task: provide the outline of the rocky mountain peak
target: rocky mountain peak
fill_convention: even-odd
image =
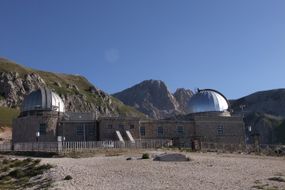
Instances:
[[[187,107],[190,100],[194,93],[190,89],[178,88],[173,95],[174,95],[175,98],[178,103],[179,103],[180,107],[181,110],[186,113],[187,111]]]
[[[112,95],[119,99],[126,104],[134,107],[140,111],[148,115],[153,118],[159,119],[164,118],[177,113],[181,113],[180,106],[173,95],[168,89],[166,85],[163,81],[157,80],[146,80],[132,87]]]

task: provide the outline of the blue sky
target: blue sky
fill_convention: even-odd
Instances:
[[[146,79],[157,79],[165,81],[171,91],[181,87],[193,89],[197,88],[214,88],[222,92],[229,98],[237,98],[256,91],[277,88],[284,88],[285,82],[285,0],[207,0],[119,0],[35,0],[0,0],[0,56],[8,58],[26,66],[42,70],[83,75],[98,87],[109,93],[113,93],[122,90]]]

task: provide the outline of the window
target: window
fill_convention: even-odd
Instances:
[[[76,135],[81,136],[84,134],[84,130],[83,126],[77,126],[76,131]]]
[[[89,127],[88,132],[88,133],[90,136],[94,136],[95,134],[95,128],[96,127],[93,126]]]
[[[134,125],[130,125],[130,129],[134,129]]]
[[[217,134],[219,135],[223,135],[224,131],[224,127],[222,126],[218,126],[217,129]]]
[[[157,136],[162,136],[163,134],[163,126],[162,128],[161,126],[157,128]]]
[[[40,135],[46,135],[46,133],[47,125],[43,123],[44,124],[40,124],[39,131]]]
[[[177,126],[177,134],[180,135],[184,135],[184,130],[183,126]]]
[[[108,127],[108,129],[112,129],[113,128],[112,124],[109,124]]]
[[[140,134],[141,136],[145,136],[145,127],[140,127]]]
[[[124,130],[124,125],[120,124],[119,126],[119,130]]]

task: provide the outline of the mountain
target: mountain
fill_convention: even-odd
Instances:
[[[178,88],[173,95],[174,95],[174,96],[180,107],[180,110],[185,113],[189,112],[188,111],[188,105],[190,100],[193,95],[193,92],[191,90],[182,88]]]
[[[165,118],[177,114],[184,114],[186,105],[193,93],[190,90],[180,89],[175,92],[174,95],[170,92],[164,82],[159,80],[146,80],[142,82],[120,92],[113,94],[113,96],[117,98],[127,105],[131,106],[144,113],[152,118],[159,119]]]
[[[261,143],[267,144],[278,143],[282,142],[285,143],[285,121],[284,123],[285,117],[285,89],[273,89],[275,90],[260,91],[236,100],[231,100],[230,103],[234,114],[243,114],[246,127],[251,126],[254,133],[258,133],[260,135],[260,139]]]
[[[230,101],[231,105],[231,109],[233,109],[233,111],[237,113],[241,113],[241,109],[240,106],[244,104],[244,112],[247,113],[257,112],[269,114],[282,117],[285,117],[285,89],[273,89],[275,90],[270,90],[257,92],[247,96],[241,98],[236,100],[232,100]]]
[[[0,111],[4,110],[7,115],[11,115],[11,118],[15,116],[15,111],[17,114],[20,105],[23,100],[25,95],[29,94],[32,91],[42,86],[46,86],[58,93],[65,103],[66,109],[67,111],[88,112],[95,112],[99,115],[106,115],[111,116],[118,115],[133,116],[144,117],[144,115],[133,108],[125,105],[120,101],[94,86],[87,79],[82,76],[65,74],[55,73],[36,70],[22,66],[4,58],[0,58]],[[12,121],[2,121],[0,118],[0,125],[10,125]],[[10,108],[8,112],[6,108]]]

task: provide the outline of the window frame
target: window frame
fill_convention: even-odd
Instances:
[[[220,136],[224,135],[224,126],[223,125],[219,125],[217,128],[217,135]]]
[[[40,137],[41,136],[43,136],[47,134],[47,124],[45,123],[40,123],[39,130]],[[44,130],[43,128],[44,126]]]
[[[81,126],[76,126],[76,136],[84,136],[84,126],[80,125]],[[81,135],[81,133],[82,133],[82,134]]]
[[[179,136],[183,136],[185,133],[184,126],[183,126],[180,125],[176,127],[176,132]],[[182,129],[182,130],[181,131],[181,129]]]
[[[140,136],[145,136],[146,134],[146,130],[144,126],[141,126],[140,129]]]
[[[158,126],[160,127],[157,127],[157,136],[160,137],[164,135],[164,128],[162,126]]]

